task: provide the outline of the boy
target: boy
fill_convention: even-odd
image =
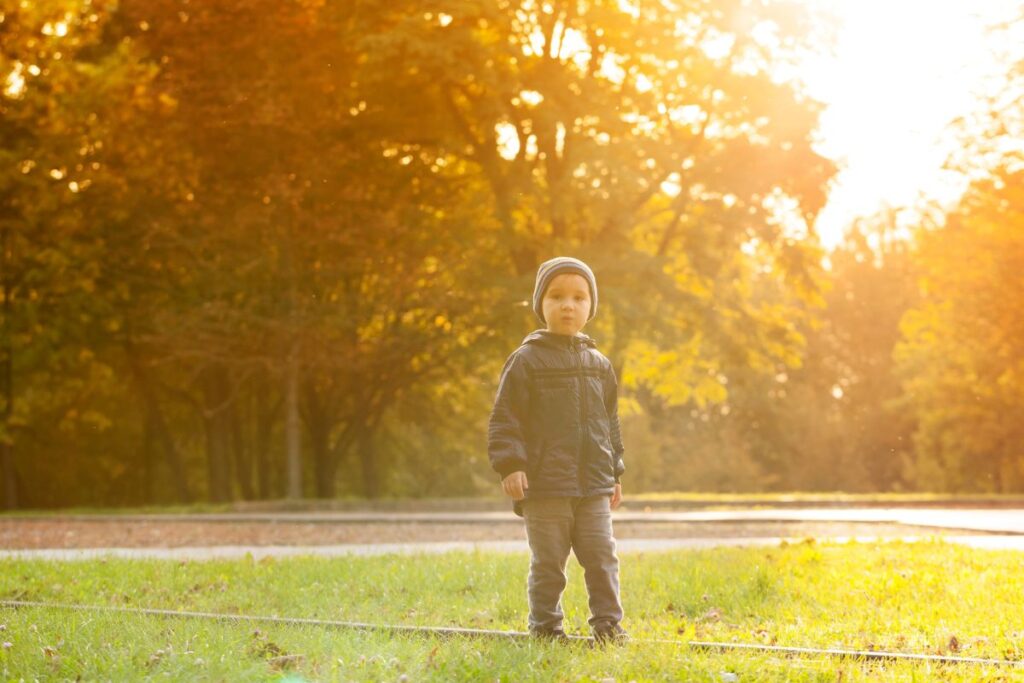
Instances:
[[[537,637],[566,640],[560,598],[566,584],[565,566],[571,548],[583,567],[591,614],[590,623],[596,642],[622,642],[629,638],[620,625],[623,613],[619,597],[618,565],[610,515],[622,500],[619,478],[624,470],[617,407],[617,383],[611,363],[581,330],[597,311],[598,296],[595,276],[586,264],[572,257],[559,257],[540,264],[533,295],[533,310],[547,328],[530,333],[505,363],[489,424],[488,452],[492,467],[501,475],[504,492],[514,500],[515,513],[524,517],[531,553],[528,587],[530,632]]]

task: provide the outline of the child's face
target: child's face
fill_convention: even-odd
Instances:
[[[542,308],[548,331],[568,335],[574,335],[582,329],[588,320],[591,304],[590,291],[586,280],[583,276],[573,273],[562,273],[552,279],[542,298]]]

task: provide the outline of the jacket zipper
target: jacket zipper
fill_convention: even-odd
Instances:
[[[586,400],[587,388],[585,384],[585,376],[583,370],[583,365],[582,356],[578,347],[573,340],[571,343],[578,364],[579,370],[578,378],[580,393],[580,430],[579,447],[577,457],[578,489],[580,497],[585,495],[584,476],[584,458],[586,427]]]

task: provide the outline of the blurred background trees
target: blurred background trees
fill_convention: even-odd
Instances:
[[[902,379],[906,402],[916,418],[910,474],[920,486],[940,490],[1020,491],[1024,481],[1024,316],[1019,302],[1024,298],[1024,169],[1008,160],[1012,165],[995,168],[992,177],[975,182],[942,229],[922,236],[920,246],[922,300],[905,314],[902,325],[903,339],[897,348],[898,370]]]
[[[0,476],[5,507],[247,500],[292,497],[472,495],[495,490],[485,451],[485,422],[503,359],[537,323],[528,305],[536,264],[556,254],[575,254],[593,265],[601,287],[602,312],[588,328],[619,371],[631,490],[1022,490],[1021,428],[1021,178],[1011,159],[985,169],[949,220],[906,240],[888,214],[864,220],[827,259],[812,229],[835,169],[811,145],[821,108],[786,74],[802,55],[827,41],[830,26],[792,2],[634,3],[606,0],[545,3],[477,0],[320,2],[123,0],[119,5],[62,0],[40,6],[10,1],[0,11],[0,222],[2,290]]]

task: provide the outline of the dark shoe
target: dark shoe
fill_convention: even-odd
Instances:
[[[567,634],[560,628],[555,629],[534,629],[530,631],[531,636],[535,639],[539,640],[560,642],[564,643],[569,641]]]
[[[617,645],[626,643],[631,640],[628,634],[619,624],[611,624],[607,625],[594,626],[593,633],[594,640],[597,645],[613,644]]]

